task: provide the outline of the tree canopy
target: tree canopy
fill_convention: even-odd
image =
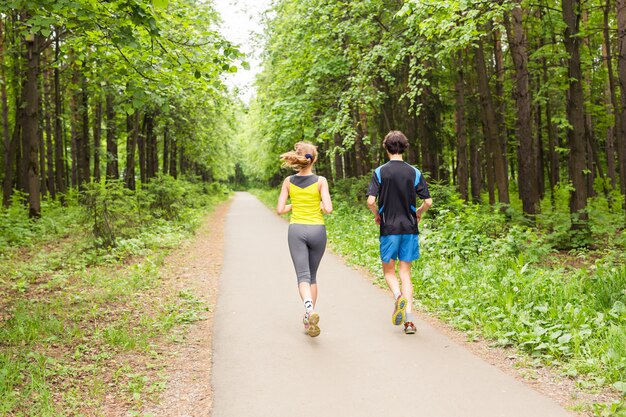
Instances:
[[[464,0],[424,1],[371,0],[355,2],[319,0],[277,0],[266,20],[264,68],[258,79],[258,96],[249,109],[256,124],[254,140],[267,150],[248,172],[268,181],[278,172],[277,156],[299,140],[316,142],[323,154],[318,170],[333,180],[368,174],[374,166],[385,161],[380,144],[388,130],[402,130],[410,139],[409,161],[422,167],[431,180],[455,184],[465,200],[481,201],[483,190],[492,204],[510,205],[510,196],[516,194],[529,218],[540,211],[540,199],[560,186],[571,189],[572,228],[583,228],[587,198],[599,193],[610,194],[614,206],[620,210],[626,188],[626,111],[626,57],[620,52],[623,39],[618,36],[626,27],[621,1],[601,0],[586,2],[562,0],[477,2]]]
[[[3,120],[4,204],[9,204],[13,188],[29,194],[31,216],[39,216],[38,195],[65,193],[69,186],[79,186],[100,177],[101,163],[109,180],[124,178],[130,189],[135,187],[135,160],[138,160],[140,179],[144,182],[159,172],[174,175],[189,173],[215,179],[225,179],[234,171],[234,165],[226,163],[230,145],[223,137],[233,130],[235,99],[225,86],[222,75],[248,66],[237,46],[222,37],[217,30],[218,16],[210,3],[193,0],[124,0],[103,2],[88,0],[16,0],[2,3],[0,7],[0,79],[2,87]],[[105,132],[106,146],[99,142]]]

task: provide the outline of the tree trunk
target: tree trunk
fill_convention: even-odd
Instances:
[[[23,152],[26,168],[26,178],[29,208],[29,217],[33,218],[37,218],[41,216],[40,196],[40,181],[38,167],[39,123],[38,116],[39,104],[38,78],[40,59],[40,50],[43,39],[40,35],[28,35],[24,40],[25,51],[26,75],[22,96],[23,109],[22,118]],[[27,12],[22,15],[22,21],[27,21],[31,18]]]
[[[164,175],[168,173],[169,161],[169,136],[168,138],[169,130],[169,123],[166,121],[164,128],[163,135],[163,159],[162,172]]]
[[[149,117],[147,112],[143,118],[141,125],[141,129],[138,138],[137,149],[139,160],[140,180],[142,184],[146,184],[146,141],[145,136],[147,120]]]
[[[431,179],[436,180],[441,179],[443,174],[439,160],[441,149],[437,134],[440,129],[436,107],[435,95],[431,86],[432,76],[429,69],[425,76],[429,81],[425,82],[418,97],[420,107],[416,117],[416,134],[421,147],[421,159],[417,159],[416,162],[427,173]],[[428,69],[431,63],[426,63]]]
[[[620,187],[622,194],[626,196],[626,0],[617,0],[618,45],[618,76],[620,88],[620,99],[621,103],[619,128],[621,129],[617,138],[616,148],[618,156],[618,163],[620,182]]]
[[[360,118],[360,113],[357,107],[356,109],[353,110],[353,120],[355,127],[355,137],[353,150],[355,157],[355,173],[354,171],[355,176],[360,176],[364,174],[363,165],[364,167],[363,154],[363,146],[364,127]]]
[[[342,148],[342,142],[341,137],[337,132],[334,135],[334,154],[333,152],[334,158],[334,181],[345,178],[344,171],[342,153],[343,155]]]
[[[609,123],[609,127],[606,133],[606,166],[607,174],[611,182],[611,187],[615,188],[617,185],[617,173],[615,165],[615,144],[617,141],[617,135],[623,133],[620,125],[622,120],[617,114],[618,109],[616,88],[615,85],[615,76],[613,73],[613,58],[611,50],[611,39],[609,21],[609,16],[611,9],[611,0],[606,0],[603,11],[604,19],[604,24],[603,33],[604,37],[602,45],[602,55],[607,71],[607,81],[605,97],[605,104],[609,115],[613,123]]]
[[[178,151],[179,157],[179,172],[182,177],[188,173],[187,163],[187,159],[186,157],[184,148],[182,143],[179,143],[179,147]]]
[[[93,172],[93,176],[95,181],[100,181],[101,176],[100,167],[100,162],[102,122],[102,103],[101,96],[95,96],[96,102],[94,110],[93,142],[94,167]]]
[[[584,211],[588,196],[585,169],[587,168],[586,157],[585,128],[585,118],[580,51],[581,39],[579,35],[579,28],[581,16],[580,12],[581,8],[580,0],[562,0],[563,17],[566,27],[564,34],[564,42],[568,56],[568,70],[569,88],[566,109],[568,121],[571,127],[567,133],[570,152],[568,163],[570,179],[574,188],[570,198],[570,211],[573,216],[572,225],[573,229],[581,229],[584,225],[576,220],[576,215],[583,223],[588,217]]]
[[[620,126],[621,120],[618,109],[615,81],[613,70],[609,16],[611,8],[611,0],[606,0],[603,12],[603,42],[602,49],[603,59],[607,68],[607,84],[605,90],[605,105],[607,109],[607,113],[613,115],[614,121],[614,125],[607,127],[605,148],[607,163],[607,174],[610,180],[611,187],[615,188],[617,184],[617,178],[615,160],[615,150],[616,136],[622,132]]]
[[[73,89],[70,93],[70,100],[69,104],[70,110],[70,126],[71,148],[71,183],[73,187],[77,187],[80,183],[79,168],[79,153],[78,148],[84,149],[81,145],[81,135],[80,98],[80,94],[78,87],[80,80],[78,70],[74,68],[72,76],[72,81]]]
[[[553,198],[553,204],[555,203],[554,196],[554,191],[556,186],[560,181],[560,170],[559,155],[556,149],[558,145],[558,138],[552,116],[552,107],[550,97],[547,95],[545,108],[546,120],[546,125],[548,137],[549,179],[551,194]],[[548,81],[548,76],[547,61],[545,57],[542,59],[543,81],[545,85]]]
[[[4,56],[5,58],[5,48],[6,36],[0,44],[0,98],[2,109],[2,135],[4,150],[3,173],[4,173],[3,182],[3,206],[8,207],[10,203],[10,199],[12,191],[13,173],[14,143],[11,139],[11,135],[9,129],[9,111],[7,91],[6,87],[8,80],[6,74]],[[0,21],[0,35],[6,34],[2,19]],[[20,120],[18,115],[15,120]],[[17,131],[17,122],[16,129]]]
[[[519,194],[522,204],[524,213],[534,217],[539,211],[540,196],[537,188],[538,178],[535,160],[536,150],[533,142],[531,100],[529,84],[528,57],[526,46],[526,36],[523,25],[523,12],[519,3],[511,12],[511,16],[505,14],[504,19],[508,40],[515,71],[514,78],[515,83],[513,95],[516,102],[516,134],[518,142],[518,153],[519,173],[518,178]]]
[[[43,105],[42,96],[43,95],[39,94],[38,107],[38,145],[39,167],[40,195],[42,197],[46,195],[48,191],[46,181],[46,150],[44,140],[44,132],[43,109]],[[41,91],[43,90],[43,84],[38,83],[38,90]]]
[[[488,147],[489,158],[487,158],[488,164],[491,160],[493,164],[494,179],[498,189],[499,202],[503,204],[509,204],[507,171],[504,163],[505,157],[502,153],[502,149],[499,142],[499,136],[497,122],[486,68],[483,48],[483,44],[479,41],[478,46],[475,50],[474,59],[478,81],[478,87],[480,99],[481,118],[484,122],[485,139]],[[488,181],[489,179],[489,169],[488,171]]]
[[[77,148],[78,168],[78,177],[79,185],[82,186],[90,181],[90,160],[89,137],[89,101],[86,78],[84,74],[80,72],[81,86],[80,105],[81,127],[80,143]]]
[[[590,112],[585,111],[584,119],[585,123],[585,132],[587,175],[586,174],[587,186],[587,194],[589,198],[595,196],[595,191],[594,186],[596,174],[602,177],[602,167],[595,161],[598,161],[597,148],[593,133],[593,120]],[[592,79],[590,69],[586,69],[583,75],[583,97],[592,97]],[[588,9],[584,9],[581,14],[583,25],[587,28],[589,20],[589,13]],[[584,49],[590,51],[591,47],[589,36],[585,35],[582,40]]]
[[[127,149],[126,162],[125,183],[126,187],[134,191],[136,187],[135,174],[135,151],[139,134],[139,121],[140,119],[138,110],[133,115],[127,115]]]
[[[156,137],[154,133],[154,115],[150,114],[146,120],[146,134],[145,138],[146,142],[146,180],[148,180],[155,177],[157,171],[158,161],[156,153],[157,153],[157,148]]]
[[[497,123],[499,153],[493,158],[501,158],[504,171],[504,177],[507,178],[506,184],[507,194],[507,198],[509,197],[508,192],[508,172],[507,168],[509,164],[507,156],[508,150],[507,128],[504,120],[504,116],[506,112],[506,101],[504,95],[504,78],[505,70],[503,52],[502,48],[501,33],[499,29],[490,29],[493,38],[494,48],[495,84],[495,96],[494,100],[495,116]],[[511,169],[511,175],[514,179],[515,170]],[[494,161],[494,169],[495,167],[495,159]]]
[[[474,71],[466,72],[467,78],[468,95],[465,97],[468,99],[467,108],[467,113],[469,149],[469,157],[470,189],[471,196],[474,203],[481,203],[481,194],[484,188],[484,178],[483,173],[484,163],[482,143],[484,136],[484,123],[482,119],[482,114],[478,100],[477,84]]]
[[[481,193],[483,184],[482,173],[482,169],[480,149],[480,139],[473,134],[470,138],[470,178],[472,201],[475,203],[481,203]]]
[[[355,162],[354,152],[352,148],[349,148],[345,150],[344,155],[344,161],[346,169],[346,177],[348,178],[356,176],[354,167],[355,165],[354,160]]]
[[[316,164],[317,168],[318,175],[321,175],[328,179],[332,179],[332,172],[331,168],[332,162],[330,157],[329,148],[329,142],[325,140],[319,144],[319,153],[318,151],[319,159],[319,164]]]
[[[119,179],[119,166],[118,159],[117,131],[116,114],[114,104],[114,98],[112,92],[107,92],[105,102],[106,100],[106,139],[107,143],[106,162],[106,178],[109,179],[115,180]]]
[[[543,111],[540,103],[537,103],[535,114],[536,126],[536,141],[535,152],[537,189],[539,196],[538,206],[540,207],[540,201],[545,197],[545,152],[544,147],[543,124]],[[537,84],[540,84],[538,80]]]
[[[60,88],[60,76],[58,66],[55,66],[53,74],[53,85],[54,105],[55,109],[54,114],[54,131],[55,153],[55,167],[56,165],[55,176],[56,190],[62,194],[66,194],[66,162],[64,156],[64,138],[62,128],[62,106]],[[55,31],[55,58],[58,63],[60,54],[58,28]]]
[[[172,177],[176,178],[178,177],[177,164],[178,157],[177,156],[177,150],[178,146],[176,138],[171,141],[171,152],[170,163],[169,172]]]
[[[3,204],[7,207],[9,206],[14,184],[16,184],[15,177],[20,173],[18,165],[15,171],[13,169],[13,163],[18,161],[17,152],[19,148],[19,144],[22,133],[22,125],[21,127],[22,119],[22,109],[17,108],[14,125],[14,129],[8,146],[7,155],[7,159],[5,162],[5,174],[3,184]]]
[[[402,114],[408,114],[406,122],[406,131],[405,133],[409,142],[409,146],[407,158],[410,162],[421,165],[423,169],[427,169],[423,166],[424,161],[420,159],[420,141],[418,135],[418,116],[413,112],[409,110],[410,107],[407,103],[406,107],[406,111],[402,110]],[[386,154],[383,147],[382,152],[382,162],[383,164],[386,158]],[[386,130],[384,135],[385,135],[393,129]]]
[[[52,122],[51,117],[54,113],[52,101],[51,71],[49,67],[43,72],[44,78],[44,89],[45,117],[46,146],[47,156],[47,182],[48,190],[52,199],[56,198],[55,176],[54,167],[54,145],[52,129]],[[49,66],[51,55],[49,49],[45,54],[47,63]]]
[[[456,106],[455,113],[455,129],[457,140],[457,179],[459,192],[463,201],[468,201],[468,189],[469,169],[468,160],[467,139],[466,118],[464,82],[465,83],[463,68],[463,52],[457,53],[457,81],[455,87]]]

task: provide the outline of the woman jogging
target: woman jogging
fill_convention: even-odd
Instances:
[[[322,212],[328,214],[332,213],[332,204],[327,180],[323,176],[318,176],[313,173],[313,167],[317,159],[317,148],[309,142],[297,142],[293,151],[282,154],[280,158],[283,162],[283,166],[294,169],[297,173],[286,178],[283,182],[276,210],[281,215],[292,211],[288,234],[288,244],[297,277],[299,293],[304,304],[305,312],[303,320],[306,333],[312,337],[320,335],[319,316],[315,309],[318,292],[316,274],[325,249],[327,237]],[[287,198],[291,198],[291,204],[287,204]]]

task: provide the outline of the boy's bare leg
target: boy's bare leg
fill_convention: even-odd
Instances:
[[[395,260],[391,260],[387,263],[382,262],[383,271],[385,279],[389,288],[394,295],[401,292],[395,272]]]
[[[412,263],[410,262],[400,261],[399,268],[399,272],[402,288],[402,294],[407,298],[408,302],[406,308],[407,313],[412,313],[413,295],[413,286],[410,275]]]

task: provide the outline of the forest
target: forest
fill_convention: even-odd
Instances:
[[[62,198],[70,189],[80,190],[93,181],[123,181],[127,189],[135,189],[137,180],[145,183],[161,173],[173,176],[193,174],[207,181],[227,178],[232,167],[218,163],[228,151],[227,142],[216,138],[216,132],[229,132],[233,123],[233,98],[229,95],[219,75],[248,66],[237,47],[222,37],[210,24],[219,18],[212,8],[200,2],[136,1],[7,1],[1,6],[0,59],[3,146],[2,151],[3,206],[9,207],[15,189],[27,195],[30,217],[41,217],[41,200]]]
[[[263,73],[258,78],[258,95],[251,105],[250,117],[257,122],[253,137],[272,151],[260,153],[262,163],[248,168],[250,174],[269,180],[275,172],[274,158],[297,137],[317,141],[324,154],[323,174],[335,180],[366,175],[384,159],[380,140],[393,128],[405,132],[411,143],[409,161],[421,167],[432,180],[455,185],[463,201],[481,202],[485,192],[490,204],[508,205],[517,197],[529,219],[540,212],[542,198],[552,195],[557,187],[567,187],[571,193],[569,204],[573,228],[585,228],[587,199],[598,194],[606,196],[617,211],[621,207],[626,189],[626,93],[626,51],[622,34],[626,29],[626,10],[622,1],[423,1],[330,1],[279,1],[268,21]]]
[[[593,416],[626,415],[623,399],[626,387],[626,0],[273,0],[262,18],[261,63],[253,97],[246,103],[226,82],[228,74],[249,70],[249,57],[220,33],[216,0],[5,0],[0,3],[0,178],[3,190],[0,229],[0,415],[89,415],[104,403],[83,403],[85,398],[103,396],[98,381],[120,352],[136,351],[147,358],[154,352],[154,338],[196,321],[205,307],[189,292],[174,293],[166,305],[151,305],[141,294],[161,288],[158,271],[166,253],[192,237],[206,215],[235,191],[250,190],[271,206],[285,174],[278,157],[303,139],[318,146],[317,173],[328,178],[337,209],[328,220],[331,247],[347,259],[379,275],[375,231],[362,225],[369,221],[364,197],[373,169],[387,160],[381,141],[390,130],[403,130],[411,143],[405,159],[423,172],[431,186],[435,205],[425,218],[421,239],[430,250],[416,266],[415,288],[421,306],[474,338],[484,337],[502,347],[519,349],[533,366],[554,366],[586,390],[608,390],[619,400],[580,407]],[[138,411],[152,392],[144,377],[125,368],[112,381],[127,386],[124,396]],[[73,368],[50,353],[52,346],[78,361],[88,388],[68,380]],[[111,316],[107,332],[92,326],[94,319]],[[155,322],[144,322],[127,311],[145,312]],[[120,271],[137,260],[127,276]]]

